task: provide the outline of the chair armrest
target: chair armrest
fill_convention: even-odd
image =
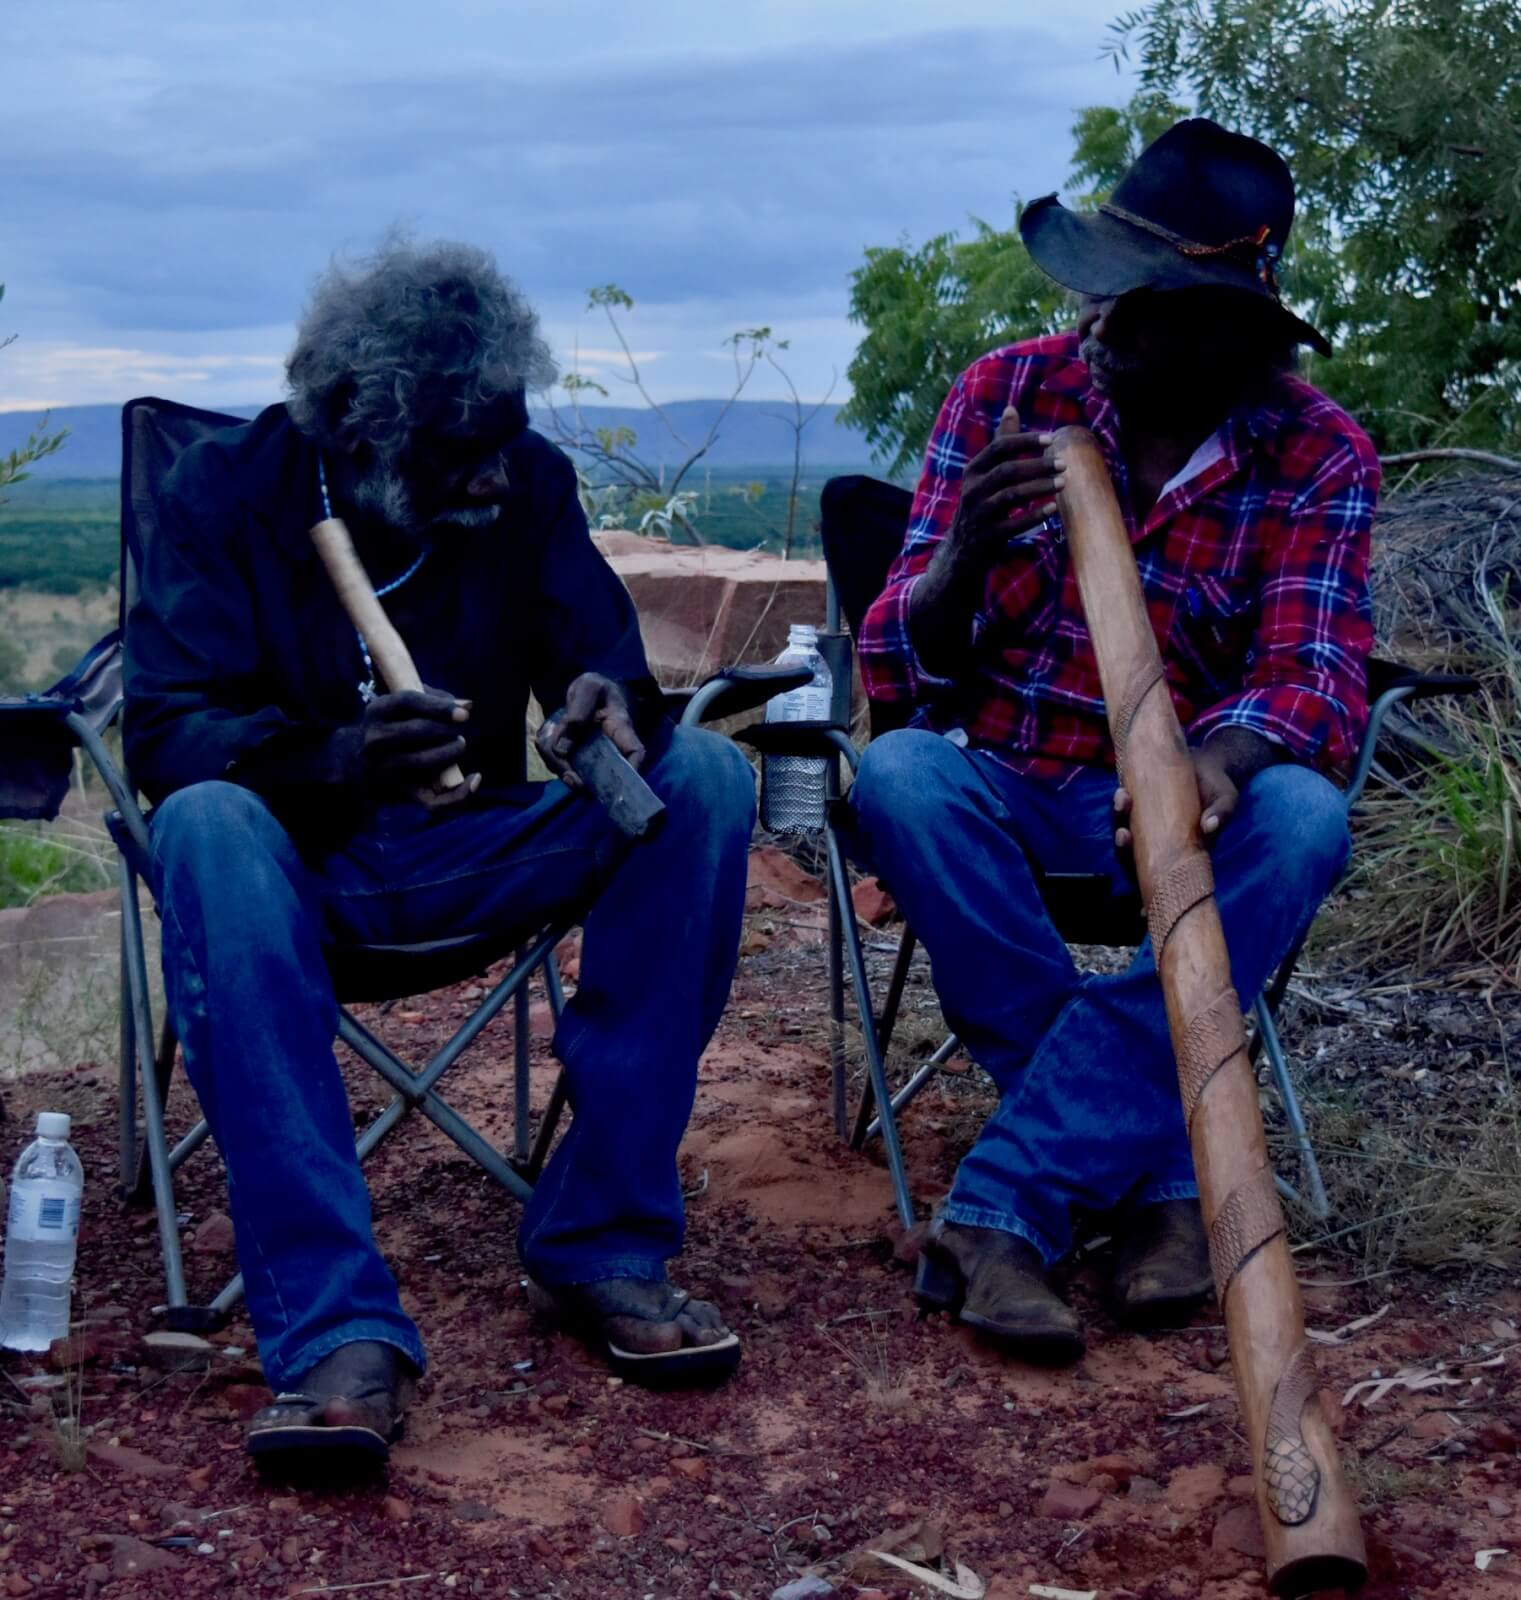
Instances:
[[[727,667],[712,675],[700,685],[689,688],[664,691],[664,700],[668,713],[687,726],[743,714],[759,708],[777,695],[807,685],[813,676],[807,668],[789,665],[761,664]]]
[[[121,706],[121,648],[119,631],[114,631],[97,642],[65,677],[45,691],[0,701],[0,817],[46,820],[56,818],[72,777],[74,748],[83,746],[97,764],[106,763],[101,773],[115,794],[112,779],[121,780],[99,737],[115,718]]]
[[[1349,812],[1356,805],[1365,787],[1376,756],[1378,742],[1386,717],[1396,706],[1406,701],[1447,696],[1467,696],[1478,692],[1482,686],[1476,678],[1465,674],[1424,674],[1397,662],[1375,658],[1369,661],[1368,675],[1370,707],[1368,722],[1345,799]]]

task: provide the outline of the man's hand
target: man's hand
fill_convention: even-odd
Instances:
[[[1216,731],[1201,747],[1191,750],[1201,807],[1200,831],[1206,843],[1211,843],[1235,813],[1241,790],[1256,773],[1289,758],[1285,748],[1243,727],[1227,726]],[[1131,858],[1133,839],[1128,823],[1132,800],[1127,790],[1120,786],[1114,796],[1115,849],[1132,873]]]
[[[542,722],[535,739],[536,747],[545,764],[569,786],[578,787],[581,781],[569,762],[577,745],[597,732],[606,734],[616,749],[637,769],[642,763],[646,751],[635,729],[632,714],[622,686],[598,673],[585,673],[574,680],[567,690],[565,706]]]
[[[1038,525],[1057,510],[1054,497],[1065,484],[1065,476],[1056,470],[1051,433],[1022,431],[1016,410],[1007,406],[992,441],[968,463],[963,475],[957,512],[948,541],[962,556],[976,559],[984,568],[1001,553],[1009,539]]]
[[[1200,830],[1206,842],[1210,842],[1234,813],[1239,799],[1238,787],[1227,769],[1223,755],[1207,746],[1191,751],[1199,793],[1201,812]],[[1114,796],[1115,850],[1127,862],[1133,847],[1133,839],[1128,823],[1132,802],[1128,791],[1120,786]]]
[[[413,795],[432,811],[449,809],[468,799],[479,788],[480,776],[476,773],[451,790],[437,787],[438,775],[465,755],[466,743],[457,726],[469,719],[470,705],[440,691],[426,689],[378,696],[367,703],[358,722],[338,734],[345,775],[390,798]]]
[[[1004,552],[1009,539],[1032,528],[1056,511],[1055,495],[1064,485],[1065,477],[1055,471],[1051,433],[1022,432],[1017,411],[1007,406],[992,441],[969,462],[962,477],[957,512],[950,530],[915,587],[910,606],[910,625],[914,646],[929,671],[954,677],[971,642],[971,619],[979,603],[988,572]]]

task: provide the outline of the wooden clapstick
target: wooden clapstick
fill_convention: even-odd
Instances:
[[[1218,1294],[1223,1304],[1236,1385],[1250,1445],[1271,1590],[1280,1596],[1354,1586],[1366,1576],[1366,1558],[1357,1512],[1318,1399],[1315,1363],[1304,1332],[1303,1310],[1274,1184],[1243,1025],[1200,829],[1200,805],[1193,763],[1172,704],[1127,531],[1098,445],[1086,428],[1068,427],[1057,433],[1052,449],[1066,480],[1058,504],[1096,657],[1122,784],[1130,793],[1135,862],[1165,1000]]]
[[[421,691],[424,686],[407,647],[378,600],[342,519],[324,518],[309,533],[344,609],[364,640],[376,670],[391,693]],[[435,783],[439,789],[454,789],[466,781],[459,765],[451,765],[440,773]]]

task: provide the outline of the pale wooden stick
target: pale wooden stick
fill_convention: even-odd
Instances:
[[[1354,1585],[1365,1577],[1366,1559],[1357,1512],[1318,1399],[1314,1360],[1305,1336],[1302,1305],[1279,1209],[1242,1018],[1200,831],[1200,805],[1193,763],[1172,704],[1126,527],[1097,444],[1087,429],[1068,427],[1057,433],[1053,453],[1067,480],[1057,499],[1096,656],[1123,786],[1130,792],[1135,861],[1166,1005],[1218,1292],[1222,1299],[1238,1395],[1250,1444],[1271,1589],[1280,1596]]]
[[[390,693],[421,691],[424,687],[407,647],[375,595],[343,520],[325,517],[311,529],[310,535],[346,614],[363,637],[375,667]],[[460,766],[452,764],[437,777],[436,786],[441,789],[454,789],[466,781]]]

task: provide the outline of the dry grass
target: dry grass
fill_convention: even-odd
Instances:
[[[1343,965],[1378,971],[1477,968],[1511,983],[1521,980],[1521,892],[1516,857],[1521,825],[1521,479],[1464,474],[1445,477],[1395,495],[1380,517],[1373,564],[1376,625],[1381,649],[1424,671],[1473,674],[1483,687],[1476,697],[1434,699],[1398,709],[1387,723],[1390,751],[1359,812],[1357,861],[1346,893],[1317,931],[1317,948]]]
[[[1306,1108],[1333,1212],[1323,1229],[1305,1233],[1302,1247],[1330,1247],[1350,1255],[1364,1272],[1377,1273],[1398,1267],[1450,1265],[1508,1268],[1521,1261],[1521,1098],[1510,1086],[1496,1102],[1459,1116],[1427,1119],[1416,1114],[1388,1124],[1353,1103],[1321,1103]]]

